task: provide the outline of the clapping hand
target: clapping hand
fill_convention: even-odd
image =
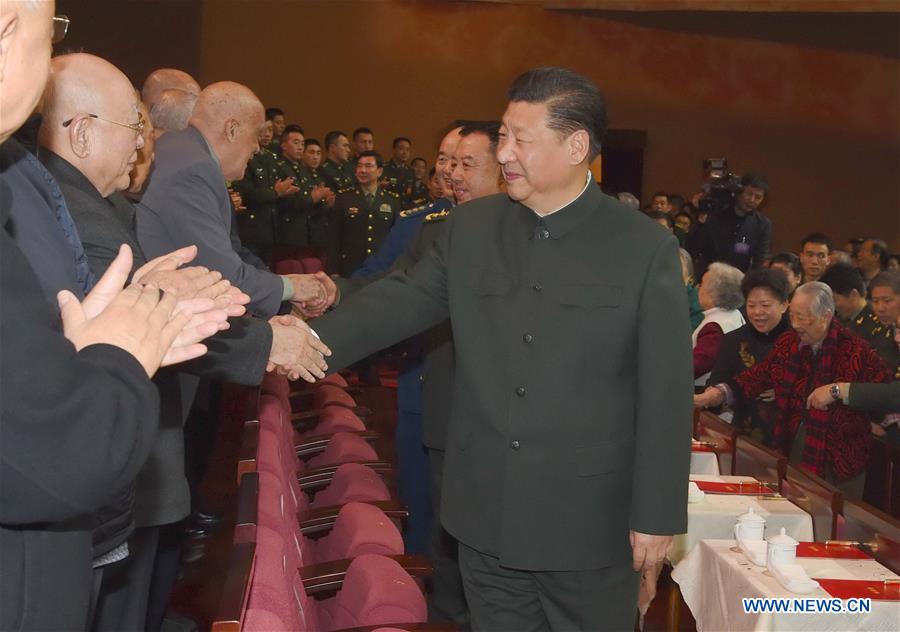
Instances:
[[[280,315],[269,320],[273,334],[273,340],[267,370],[286,375],[292,380],[301,378],[308,382],[315,382],[317,378],[324,378],[328,367],[324,358],[331,355],[330,349],[313,333],[305,322],[291,315]]]
[[[122,245],[119,254],[88,296],[81,302],[68,290],[61,291],[58,296],[64,335],[79,350],[94,344],[107,344],[119,347],[133,356],[142,366],[150,378],[163,363],[189,360],[203,355],[207,349],[197,341],[218,331],[217,322],[198,323],[191,331],[186,328],[194,315],[187,309],[178,312],[176,295],[164,292],[154,284],[138,285],[134,284],[122,290],[132,266],[132,254],[128,245]]]
[[[278,197],[283,197],[297,193],[300,189],[295,185],[292,177],[288,177],[280,180],[277,180],[274,186],[274,189]]]

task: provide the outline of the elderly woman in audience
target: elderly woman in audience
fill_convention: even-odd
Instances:
[[[736,375],[762,361],[769,353],[778,337],[791,328],[786,314],[789,302],[789,285],[786,277],[780,270],[774,269],[757,268],[750,271],[743,279],[741,288],[745,301],[748,323],[727,334],[723,339],[711,373],[709,383],[716,384],[732,380]],[[774,419],[773,393],[770,388],[751,401],[740,402],[734,412],[733,424],[757,440],[769,445],[771,441]]]
[[[694,280],[694,266],[693,261],[689,253],[684,249],[680,247],[679,252],[683,281],[685,285],[688,297],[690,318],[692,329],[696,329],[703,320],[704,316],[703,310],[700,305],[698,295],[698,290]]]
[[[787,278],[789,290],[789,296],[793,295],[794,290],[798,287],[802,280],[803,270],[798,256],[790,252],[781,252],[771,258],[769,266],[772,269],[778,269],[784,272]]]
[[[695,386],[705,386],[725,335],[741,327],[745,322],[739,309],[745,301],[741,291],[742,272],[736,268],[718,261],[710,265],[702,279],[698,294],[699,302],[705,316],[692,334]]]
[[[884,362],[869,344],[845,328],[834,318],[835,306],[831,289],[822,282],[810,282],[799,287],[791,300],[790,315],[792,330],[779,337],[766,358],[729,380],[713,386],[694,398],[695,406],[701,408],[716,407],[726,402],[733,406],[755,399],[767,390],[774,390],[775,420],[772,445],[796,464],[838,486],[848,498],[861,498],[871,442],[869,416],[838,404],[827,410],[809,407],[808,396],[815,389],[828,385],[829,395],[836,400],[842,397],[837,383],[886,383],[891,381],[891,374]]]

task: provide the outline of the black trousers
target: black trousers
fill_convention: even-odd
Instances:
[[[430,582],[431,588],[428,604],[429,610],[429,622],[452,622],[464,629],[468,629],[469,614],[460,571],[458,556],[458,544],[455,538],[444,529],[440,520],[441,492],[444,458],[445,454],[444,450],[428,449],[428,456],[433,516],[428,553],[432,561],[433,571]]]
[[[129,543],[130,554],[126,559],[109,565],[103,569],[102,578],[91,630],[95,632],[139,632],[145,629],[149,595],[158,544],[159,527],[149,527],[136,530]]]
[[[484,554],[461,543],[459,547],[459,561],[470,613],[472,629],[476,632],[510,632],[633,631],[635,622],[640,574],[632,570],[631,562],[604,568],[578,571],[522,571],[501,566],[498,558]]]

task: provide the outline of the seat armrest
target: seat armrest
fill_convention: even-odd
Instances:
[[[348,568],[352,560],[345,559],[326,563],[304,566],[299,569],[300,576],[307,594],[317,598],[322,598],[332,595],[341,588]],[[411,577],[427,577],[431,575],[433,570],[429,559],[424,556],[416,555],[395,555],[386,557],[396,560]]]
[[[246,474],[240,481],[238,496],[237,512],[235,520],[233,539],[235,543],[252,542],[256,540],[256,530],[258,522],[258,506],[259,472],[252,472]]]
[[[239,485],[244,474],[257,471],[257,458],[259,443],[259,433],[260,425],[258,420],[250,420],[245,423],[242,430],[237,467],[237,484]]]
[[[309,510],[298,516],[301,533],[306,536],[319,536],[331,529],[343,505],[332,505]],[[361,501],[378,508],[389,518],[393,521],[405,521],[409,512],[404,505],[396,501]]]
[[[324,451],[334,434],[322,434],[305,438],[302,443],[294,444],[295,453],[300,457],[307,457]],[[357,436],[369,442],[373,442],[382,436],[376,431],[366,430],[364,431],[343,431]]]
[[[248,542],[233,545],[222,588],[220,601],[211,626],[211,632],[240,632],[242,625],[242,617],[245,612],[255,560],[255,542]]]
[[[334,465],[311,469],[306,471],[297,478],[300,486],[304,491],[327,486],[330,482],[339,465]],[[383,477],[390,476],[393,472],[393,468],[390,462],[384,461],[360,461],[359,464],[364,465],[372,469]]]
[[[376,630],[395,629],[412,632],[458,632],[462,629],[455,624],[450,622],[441,622],[439,623],[421,623],[417,624],[401,623],[396,623],[341,629],[333,632],[375,632]]]

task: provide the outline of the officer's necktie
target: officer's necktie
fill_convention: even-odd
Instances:
[[[365,197],[366,201],[367,207],[370,208],[373,206],[375,196],[374,193],[367,193]]]

